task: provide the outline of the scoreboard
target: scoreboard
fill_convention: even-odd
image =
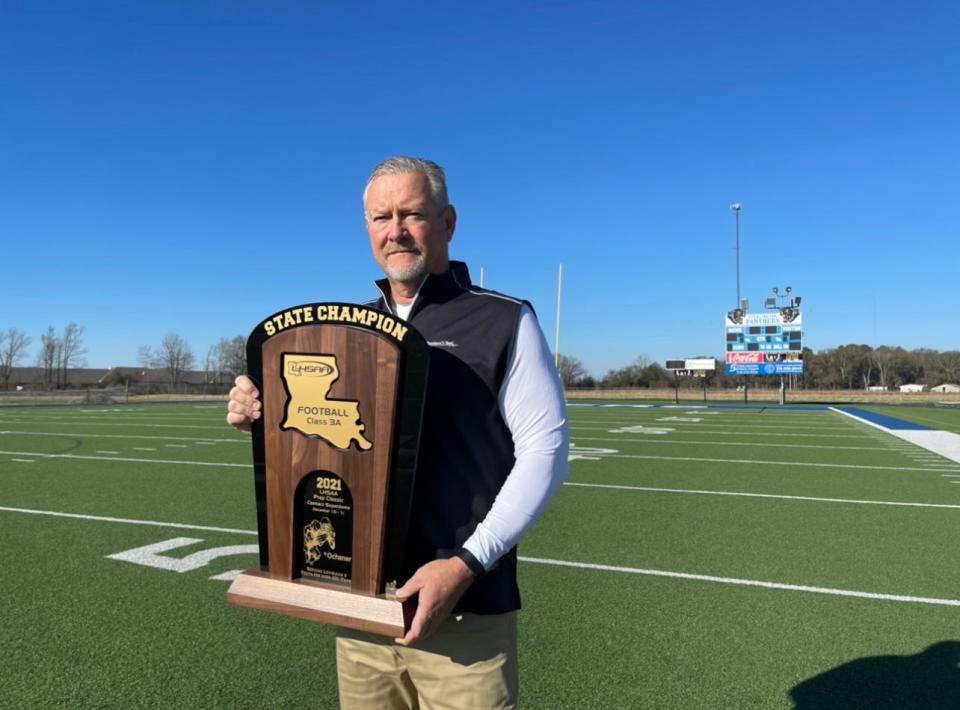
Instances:
[[[725,373],[733,375],[794,375],[803,373],[802,348],[802,315],[796,307],[785,307],[776,312],[748,313],[738,310],[732,311],[725,316],[726,352]]]

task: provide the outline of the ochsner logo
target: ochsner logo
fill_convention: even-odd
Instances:
[[[293,361],[288,364],[288,374],[296,376],[305,376],[320,377],[329,375],[333,373],[333,368],[325,363],[313,361]]]

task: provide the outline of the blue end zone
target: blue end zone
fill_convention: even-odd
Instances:
[[[889,416],[857,408],[844,406],[838,408],[859,418],[884,427],[889,429],[898,430],[932,430],[932,427],[899,419]]]

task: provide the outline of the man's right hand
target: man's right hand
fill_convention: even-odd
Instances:
[[[253,382],[246,375],[239,375],[235,381],[235,386],[230,390],[226,419],[227,423],[248,434],[251,432],[251,423],[262,415],[262,404],[259,398],[259,394]]]

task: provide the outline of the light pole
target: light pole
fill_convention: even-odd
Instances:
[[[740,250],[739,227],[739,215],[743,205],[738,202],[730,204],[730,209],[734,212],[735,216],[736,252],[736,268],[737,294],[736,307],[741,308],[740,283]]]
[[[730,204],[730,209],[735,213],[735,235],[736,239],[735,243],[736,265],[736,309],[743,309],[745,312],[747,309],[741,300],[740,283],[740,251],[739,228],[739,217],[742,204],[738,202]],[[744,402],[747,402],[748,385],[745,378],[744,383]]]
[[[556,324],[555,345],[555,352],[554,356],[555,360],[555,366],[559,372],[559,364],[560,352],[559,348],[560,334],[560,323],[561,301],[562,278],[563,274],[562,263],[558,267],[557,298]]]

